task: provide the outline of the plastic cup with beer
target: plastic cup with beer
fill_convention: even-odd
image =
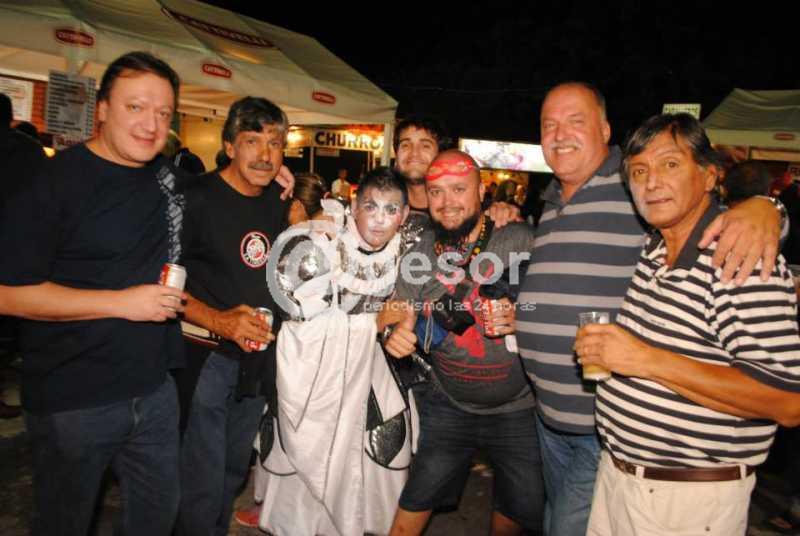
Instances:
[[[590,324],[606,324],[610,323],[610,316],[608,312],[596,311],[583,312],[578,314],[579,323],[579,327],[583,327]],[[609,379],[611,375],[610,371],[598,365],[588,365],[584,364],[582,367],[582,376],[584,380],[597,381],[601,381]]]

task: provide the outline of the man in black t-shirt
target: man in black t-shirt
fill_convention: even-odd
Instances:
[[[280,185],[272,180],[281,175],[290,175],[281,162],[289,125],[286,116],[276,105],[262,98],[247,97],[233,104],[223,129],[223,145],[230,163],[221,170],[198,178],[186,188],[187,208],[183,239],[183,263],[188,271],[185,333],[187,340],[188,371],[179,381],[191,399],[181,453],[181,478],[182,494],[177,531],[184,536],[227,535],[234,499],[248,473],[251,449],[267,397],[274,393],[274,344],[263,351],[254,351],[252,346],[274,340],[269,324],[255,314],[255,306],[277,310],[266,284],[266,266],[272,242],[285,227],[287,204],[282,198]]]
[[[180,291],[155,284],[164,263],[178,260],[182,198],[175,190],[175,174],[159,158],[177,102],[179,79],[169,65],[146,53],[128,53],[111,64],[104,75],[98,93],[99,135],[88,142],[59,153],[9,199],[0,199],[0,250],[8,253],[0,257],[0,292],[5,312],[28,319],[21,324],[22,396],[34,464],[35,510],[33,535],[83,535],[89,532],[103,473],[110,465],[118,476],[123,510],[120,523],[123,534],[169,535],[173,527],[178,504],[178,411],[176,391],[166,369],[183,361],[178,323],[165,321],[182,309]]]

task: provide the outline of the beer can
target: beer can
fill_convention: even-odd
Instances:
[[[256,316],[262,319],[272,328],[273,322],[273,315],[272,311],[268,308],[264,307],[255,307]],[[262,343],[253,340],[247,339],[246,344],[249,348],[255,351],[262,351],[266,349],[268,345],[267,343]]]
[[[483,299],[481,305],[481,311],[483,316],[484,330],[485,336],[490,337],[498,337],[499,335],[492,320],[493,313],[501,307],[499,300],[491,299]]]
[[[184,291],[187,275],[186,269],[181,265],[169,263],[165,263],[160,271],[159,284]]]

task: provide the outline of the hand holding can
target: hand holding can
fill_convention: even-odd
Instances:
[[[506,298],[497,299],[481,298],[481,311],[484,327],[484,335],[489,338],[497,338],[513,333],[514,317],[515,317],[514,304]]]
[[[608,312],[596,311],[579,313],[578,317],[579,321],[579,327],[583,327],[590,324],[610,324],[610,316]],[[611,376],[610,371],[598,365],[582,365],[582,376],[584,380],[599,381],[608,380]]]
[[[178,289],[182,291],[185,287],[185,283],[187,278],[187,271],[183,266],[171,263],[165,263],[161,270],[159,278],[159,284],[165,286]]]
[[[271,328],[273,324],[273,313],[269,308],[263,307],[257,307],[255,310],[255,315],[262,320]],[[254,351],[263,351],[268,347],[268,343],[247,339],[245,344]]]
[[[163,286],[177,289],[181,291],[184,290],[187,277],[187,271],[182,265],[170,263],[165,263],[162,267],[159,277],[158,283]],[[169,307],[169,309],[177,311],[180,307],[180,303],[177,303],[175,307]],[[180,298],[176,298],[176,302],[180,302]]]
[[[496,310],[501,306],[499,300],[493,299],[487,299],[485,298],[481,300],[481,311],[483,319],[485,336],[491,338],[498,337],[497,327],[494,322],[493,317]]]

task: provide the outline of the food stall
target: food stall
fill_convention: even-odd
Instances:
[[[220,146],[219,135],[230,104],[244,95],[267,97],[286,111],[292,125],[377,125],[386,139],[391,139],[397,102],[314,39],[237,13],[191,0],[0,0],[0,83],[13,88],[17,99],[40,130],[46,130],[44,101],[51,71],[90,78],[98,82],[106,66],[117,57],[132,50],[148,51],[167,61],[178,73],[182,80],[178,127],[184,143],[201,156],[208,167],[213,167],[213,158]],[[389,144],[384,144],[379,157],[382,162],[389,163]]]
[[[800,90],[754,91],[735,88],[703,122],[708,137],[716,147],[727,152],[731,160],[738,161],[750,159],[763,161],[773,177],[778,178],[787,174],[796,176],[795,180],[800,179],[797,172],[800,161]]]

